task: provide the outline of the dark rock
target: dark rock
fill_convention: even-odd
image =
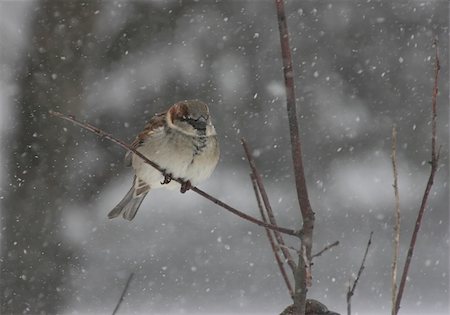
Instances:
[[[328,309],[325,305],[318,301],[313,299],[307,299],[306,304],[306,315],[341,315],[339,314],[328,310]],[[290,305],[279,315],[293,315],[294,306]]]

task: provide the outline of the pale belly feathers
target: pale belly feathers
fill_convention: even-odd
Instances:
[[[174,132],[164,136],[163,132],[152,135],[147,142],[137,149],[141,153],[164,169],[175,178],[181,178],[185,180],[190,180],[193,186],[208,178],[213,171],[218,161],[219,155],[216,136],[201,139],[183,134],[179,132]],[[132,165],[135,170],[137,177],[149,184],[152,189],[162,187],[172,189],[179,188],[180,184],[173,180],[169,184],[161,185],[164,178],[161,173],[138,157],[133,154]]]

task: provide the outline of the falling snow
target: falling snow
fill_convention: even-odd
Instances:
[[[133,180],[132,171],[124,166],[124,149],[48,114],[49,109],[75,115],[131,144],[150,118],[178,100],[198,98],[208,103],[221,147],[221,160],[213,176],[198,187],[252,216],[259,215],[240,138],[244,137],[250,145],[280,226],[298,229],[301,223],[293,170],[286,107],[286,93],[275,8],[272,2],[244,0],[213,3],[206,1],[128,1],[80,2],[76,6],[61,0],[41,8],[41,1],[0,1],[0,32],[2,47],[0,58],[1,226],[2,302],[4,313],[111,313],[131,272],[135,274],[119,312],[125,314],[211,314],[227,312],[231,314],[278,314],[291,302],[263,229],[242,220],[192,192],[151,191],[134,221],[106,219],[106,214],[128,190]],[[341,245],[315,259],[312,269],[313,284],[308,293],[334,310],[345,313],[345,294],[349,279],[354,280],[369,232],[374,231],[373,245],[353,300],[354,314],[389,313],[393,207],[391,151],[391,129],[394,123],[398,130],[397,147],[402,220],[401,257],[403,261],[413,224],[429,172],[430,148],[430,108],[434,63],[433,35],[440,38],[441,72],[438,100],[438,145],[442,144],[440,164],[412,263],[402,308],[406,314],[446,314],[449,304],[448,97],[448,3],[444,1],[366,1],[353,5],[348,1],[286,1],[293,69],[287,75],[293,78],[305,171],[311,202],[316,214],[313,252],[339,239]],[[296,239],[286,238],[288,246],[298,247]]]

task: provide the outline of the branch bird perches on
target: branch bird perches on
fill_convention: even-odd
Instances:
[[[133,153],[150,165],[159,171],[164,175],[164,170],[158,165],[147,158],[141,153],[124,142],[116,138],[110,134],[88,123],[84,123],[78,120],[72,115],[66,115],[56,111],[49,111],[50,114],[54,116],[71,122],[83,128],[96,134],[102,138],[108,139],[110,141]],[[257,225],[289,235],[296,236],[300,236],[300,231],[296,231],[291,229],[280,227],[257,219],[223,202],[200,189],[196,187],[192,187],[191,190],[216,204],[221,207],[238,216]],[[178,183],[183,184],[182,179],[174,178]]]

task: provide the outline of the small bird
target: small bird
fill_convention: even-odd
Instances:
[[[132,187],[115,208],[107,215],[111,219],[122,215],[124,219],[131,220],[135,217],[139,207],[150,189],[165,187],[172,189],[179,187],[182,193],[206,179],[212,174],[218,162],[220,151],[216,132],[211,120],[208,105],[198,100],[185,100],[176,103],[165,112],[154,115],[146,125],[144,129],[135,139],[131,146],[165,170],[164,175],[159,171],[145,162],[130,151],[125,155],[125,165],[133,167],[135,174]],[[183,185],[171,180],[173,178],[183,179]]]

